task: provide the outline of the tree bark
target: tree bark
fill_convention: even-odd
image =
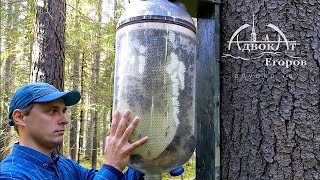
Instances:
[[[65,59],[64,55],[65,51],[65,32],[66,0],[38,0],[36,9],[35,32],[33,48],[32,57],[32,61],[30,77],[30,82],[36,82],[40,81],[49,83],[56,87],[57,89],[62,90],[64,89],[64,64]],[[63,144],[58,148],[59,155],[63,155]]]
[[[60,90],[63,90],[64,86],[64,64],[65,56],[64,58],[65,48],[65,36],[64,38],[65,30],[66,2],[65,0],[38,0],[36,9],[35,32],[34,42],[32,55],[32,67],[30,75],[30,82],[42,81],[53,85]]]
[[[270,23],[278,27],[290,41],[297,41],[297,45],[294,50],[279,49],[283,55],[269,55],[251,60],[243,60],[224,56],[221,60],[221,160],[222,179],[320,179],[320,94],[320,50],[319,46],[320,30],[320,5],[319,1],[310,0],[302,1],[285,0],[271,1],[262,0],[258,1],[233,0],[223,0],[222,5],[221,22],[222,28],[221,45],[223,53],[231,53],[241,57],[253,55],[254,51],[241,51],[235,45],[229,52],[228,43],[232,35],[238,28],[246,23],[252,25],[253,14],[254,14],[257,37],[260,40],[268,35],[270,39],[277,39],[277,34],[275,30],[265,27]],[[278,64],[266,66],[266,57],[280,60],[306,60],[307,66],[296,65],[286,68]],[[249,31],[244,31],[238,36],[241,41],[250,39],[251,26]],[[297,59],[284,55],[291,52],[291,56],[302,57]]]

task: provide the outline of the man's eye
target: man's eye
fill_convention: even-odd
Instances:
[[[50,114],[54,114],[58,111],[54,109],[53,109],[49,111]]]

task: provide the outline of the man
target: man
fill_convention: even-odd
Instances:
[[[61,92],[53,86],[46,83],[30,83],[17,90],[11,100],[9,110],[9,124],[15,128],[19,136],[19,143],[14,144],[11,154],[1,162],[0,171],[0,179],[32,179],[36,180],[45,179],[54,180],[58,179],[65,180],[72,179],[76,180],[85,179],[106,179],[110,180],[125,179],[143,179],[143,174],[130,168],[123,175],[122,172],[128,163],[131,152],[148,141],[148,137],[145,137],[133,143],[129,143],[128,139],[139,122],[139,117],[135,117],[132,122],[128,127],[126,125],[129,119],[130,112],[128,110],[123,114],[121,119],[118,110],[114,113],[110,131],[110,135],[106,138],[105,157],[105,163],[99,171],[92,169],[87,169],[69,159],[57,156],[59,155],[53,150],[62,143],[66,125],[71,121],[65,116],[66,106],[71,106],[78,103],[81,97],[78,91]]]

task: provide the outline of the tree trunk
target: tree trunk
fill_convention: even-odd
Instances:
[[[4,96],[3,100],[4,104],[3,119],[8,119],[8,112],[5,110],[9,109],[9,103],[8,105],[9,99],[9,93],[10,95],[12,88],[13,90],[13,84],[11,74],[11,66],[15,58],[15,55],[9,55],[9,56],[6,60],[5,68],[5,72],[4,79],[5,77],[4,86],[5,91],[4,92]],[[2,160],[8,155],[10,151],[10,147],[8,146],[10,142],[10,127],[6,121],[5,120],[1,126],[0,149],[0,161]]]
[[[3,90],[2,92],[3,86],[3,81],[4,81],[2,77],[3,70],[2,69],[2,51],[0,51],[0,99],[3,99]],[[7,122],[5,122],[5,119],[4,121],[1,115],[3,112],[4,111],[5,111],[3,107],[3,102],[0,102],[0,127],[2,127],[2,124]],[[2,43],[1,41],[0,43]]]
[[[113,11],[114,15],[114,18],[113,16],[114,20],[117,20],[119,18],[119,14],[117,10],[118,8],[118,1],[116,0],[114,0],[114,13]]]
[[[64,90],[64,64],[65,56],[64,58],[65,46],[65,36],[64,38],[65,30],[66,2],[65,0],[38,0],[37,3],[36,13],[35,28],[35,33],[32,56],[32,67],[30,75],[30,81],[35,82],[42,81],[51,84],[60,90]],[[58,147],[58,152],[63,156],[63,145],[62,143],[59,149]]]
[[[0,58],[0,99],[3,99],[3,95],[2,88],[3,87],[2,82],[3,82],[2,75],[2,58]],[[5,119],[3,122],[3,119],[1,115],[3,112],[4,111],[3,106],[3,102],[0,102],[0,127],[2,127],[2,124],[7,122],[5,122]],[[0,51],[0,57],[2,57],[2,51]]]
[[[310,0],[302,1],[267,1],[223,0],[222,5],[222,17],[221,22],[222,28],[221,45],[222,49],[221,70],[221,161],[222,179],[320,179],[320,102],[320,45],[319,41],[320,35],[320,5],[319,1]],[[235,39],[229,51],[228,48],[233,34],[243,24],[248,24],[252,27],[239,33],[240,46],[238,48]],[[289,41],[297,41],[297,46],[292,46],[293,42],[289,42],[290,49],[286,47],[285,39],[273,28],[267,27],[268,23],[278,27]],[[280,48],[275,52],[276,46],[266,45],[254,45],[257,40],[262,44],[273,43],[267,41],[276,41],[281,36]],[[281,62],[288,63],[291,61],[296,63],[287,67]],[[252,40],[246,44],[241,44],[241,41],[250,41]],[[243,57],[252,59],[243,61]],[[268,48],[272,53],[264,51]],[[252,26],[254,18],[255,27]]]
[[[102,133],[102,137],[105,137],[107,134],[107,125],[108,125],[107,121],[108,109],[106,105],[104,105],[102,112],[103,113],[102,122],[102,129],[103,127]],[[106,144],[105,143],[105,139],[103,138],[101,151],[102,153],[103,155],[104,153],[104,149]],[[104,98],[105,100],[107,99],[105,98]],[[108,101],[103,101],[106,102]]]
[[[4,78],[3,76],[4,81],[3,86],[4,90],[3,95],[3,100],[1,96],[2,103],[0,105],[3,107],[0,116],[2,116],[2,120],[0,135],[0,161],[4,159],[8,155],[10,151],[11,146],[8,146],[10,142],[10,127],[8,124],[8,116],[9,102],[9,98],[12,94],[13,86],[14,88],[13,78],[13,74],[11,69],[13,63],[16,58],[16,44],[15,37],[8,33],[5,37],[5,48],[4,48],[8,55],[5,61]],[[18,16],[18,12],[13,10],[18,8],[20,3],[11,4],[13,3],[8,3],[7,9],[6,11],[7,15],[7,19],[5,29],[6,32],[15,32],[17,27],[16,20]],[[0,66],[2,65],[0,62]]]
[[[80,85],[81,93],[81,102],[80,117],[79,124],[80,122],[79,133],[79,140],[78,145],[79,149],[77,159],[78,159],[77,162],[80,163],[81,158],[81,154],[86,151],[84,151],[84,133],[85,115],[84,109],[85,103],[84,86],[84,81],[85,77],[84,73],[85,73],[84,69],[85,63],[85,55],[84,53],[82,54],[81,67]]]
[[[33,49],[32,66],[30,77],[31,82],[41,81],[46,82],[53,85],[60,90],[63,90],[64,86],[64,67],[65,37],[64,38],[65,31],[66,0],[44,0],[42,1],[38,0],[37,5],[36,12],[35,29],[35,33]]]
[[[4,87],[3,84],[4,78],[2,77],[3,71],[2,66],[3,60],[2,62],[3,52],[4,51],[0,51],[0,99],[2,100],[4,96],[3,87]],[[4,111],[7,111],[3,108],[4,102],[0,102],[0,126],[1,128],[3,123],[7,123],[5,119],[2,118],[2,115]],[[2,42],[2,38],[0,38],[0,45]],[[1,143],[1,139],[0,141]]]
[[[78,138],[78,124],[79,114],[79,110],[76,105],[71,109],[71,115],[70,120],[71,118],[70,129],[70,139],[69,143],[70,147],[70,157],[75,161],[76,161],[78,146],[78,142],[77,144]],[[79,74],[79,53],[75,53],[73,57],[74,61],[73,70],[73,88],[74,90],[78,90]]]
[[[89,160],[90,158],[92,159],[93,140],[93,128],[94,130],[93,123],[93,110],[89,110],[91,111],[85,112],[85,116],[84,116],[86,120],[85,123],[86,131],[84,133],[84,140],[85,146],[84,153],[85,159]],[[88,90],[89,92],[91,91],[89,90]],[[91,106],[91,103],[90,104]]]
[[[69,143],[70,151],[70,157],[75,161],[76,161],[78,146],[77,139],[78,141],[78,117],[79,115],[77,106],[76,106],[71,109],[71,115],[70,119],[72,120],[70,126],[70,139]],[[74,90],[78,90],[79,78],[79,61],[80,55],[78,51],[80,48],[80,42],[78,41],[76,41],[76,46],[75,51],[73,55],[73,76],[72,80],[73,88]],[[77,30],[80,26],[79,25],[78,18],[79,18],[78,14],[79,8],[78,9],[79,4],[79,0],[76,0],[75,9],[76,13],[75,18],[75,27]]]
[[[100,46],[101,31],[102,9],[102,0],[99,0],[96,5],[98,18],[97,16],[97,27],[95,35],[95,43],[93,47],[94,51],[93,55],[94,59],[94,63],[92,67],[92,79],[93,85],[95,88],[91,94],[92,96],[92,102],[95,106],[92,111],[92,115],[93,125],[92,123],[93,129],[93,141],[92,162],[92,168],[96,168],[97,160],[97,155],[98,151],[97,151],[99,139],[98,134],[98,109],[97,105],[99,101],[99,89],[100,91],[99,84],[99,77],[101,53]]]

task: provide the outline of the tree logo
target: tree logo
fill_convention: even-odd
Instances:
[[[255,16],[253,15],[252,25],[245,24],[238,28],[233,34],[228,42],[228,51],[232,51],[232,47],[237,47],[237,51],[232,53],[223,53],[222,57],[229,57],[237,59],[241,59],[246,61],[250,60],[254,60],[262,58],[265,58],[265,66],[284,66],[288,68],[293,65],[294,66],[305,65],[307,64],[305,60],[302,60],[298,57],[291,55],[294,51],[296,47],[297,43],[296,41],[289,41],[283,32],[276,26],[270,23],[265,28],[270,28],[276,33],[273,34],[274,40],[270,40],[268,33],[261,40],[257,40],[257,35],[255,27]],[[240,33],[246,30],[251,27],[250,40],[239,40]],[[281,56],[286,56],[290,59],[280,60],[274,58],[278,58]]]

